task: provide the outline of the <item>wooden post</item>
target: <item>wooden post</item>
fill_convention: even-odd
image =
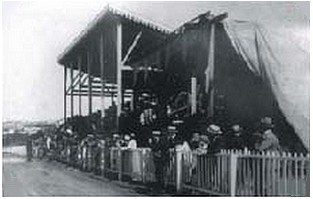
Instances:
[[[88,78],[88,103],[89,101],[88,106],[89,112],[88,112],[90,116],[92,113],[92,84],[91,69],[92,65],[91,67],[91,56],[90,47],[87,52],[87,62]]]
[[[100,164],[101,176],[104,176],[105,174],[105,170],[106,162],[105,157],[106,159],[105,154],[105,149],[106,151],[105,146],[105,141],[103,140],[100,141],[101,143],[100,147],[101,149],[100,155],[101,154],[100,158],[101,156],[100,160],[101,158]]]
[[[133,111],[134,109],[134,93],[133,91],[130,97],[130,110]]]
[[[192,115],[196,114],[197,110],[197,104],[196,93],[197,85],[197,81],[196,77],[192,77],[191,80],[191,115]]]
[[[82,57],[80,56],[79,55],[78,60],[79,76],[79,81],[78,79],[79,85],[79,116],[83,115],[82,114],[81,99],[81,80],[82,64]]]
[[[66,86],[67,80],[67,67],[68,66],[64,65],[64,124],[66,124],[66,120],[67,120],[66,116],[68,115],[66,114],[67,108],[67,103],[66,105],[67,101],[66,99],[67,97],[67,90]]]
[[[120,148],[117,149],[118,153],[118,163],[119,161],[118,168],[118,180],[121,181],[122,181],[122,167],[123,169],[122,164],[123,164],[122,155],[122,149]]]
[[[121,113],[122,101],[122,25],[120,21],[121,20],[118,20],[116,26],[116,54],[117,62],[116,60],[117,66],[117,126],[119,130],[119,118]]]
[[[211,117],[214,115],[214,109],[213,111],[214,105],[214,87],[213,83],[214,75],[214,69],[215,43],[215,25],[213,22],[211,25],[211,31],[209,43],[208,65],[206,71],[206,85],[205,90],[207,94],[210,91],[209,97],[210,96],[208,111],[208,116]]]
[[[105,35],[101,34],[100,39],[100,64],[101,80],[101,112],[102,117],[104,117],[105,111],[105,101],[104,92],[105,82],[104,77],[105,79],[104,74],[104,36]],[[103,121],[102,119],[101,121]]]
[[[236,187],[237,171],[237,160],[238,158],[236,153],[232,152],[230,154],[230,166],[229,164],[230,172],[230,196],[234,197],[235,195],[236,197]]]
[[[176,162],[175,160],[176,164],[176,192],[180,192],[182,188],[182,163],[183,165],[182,156],[182,151],[176,151]]]
[[[74,81],[73,83],[73,68],[74,64],[72,63],[71,62],[70,71],[70,75],[71,83],[70,81],[71,86],[70,84],[71,91],[70,95],[71,105],[71,118],[73,118],[74,114],[74,105],[73,90],[74,90],[73,85]]]

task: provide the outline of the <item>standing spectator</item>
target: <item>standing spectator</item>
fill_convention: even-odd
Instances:
[[[207,130],[209,133],[209,139],[211,142],[210,146],[209,147],[209,152],[212,153],[218,153],[221,149],[225,149],[226,148],[226,144],[225,140],[223,136],[223,132],[222,132],[220,127],[216,125],[212,124],[212,126],[211,124]],[[211,136],[211,141],[210,139]]]
[[[196,133],[193,133],[192,138],[190,142],[190,146],[192,150],[193,150],[199,147],[200,138],[200,134],[198,132],[194,132]]]
[[[48,151],[50,151],[51,147],[51,137],[48,135],[46,139],[46,146]]]
[[[137,147],[137,142],[135,138],[135,134],[132,133],[130,136],[130,139],[128,143],[128,148],[132,149],[136,149]]]
[[[276,136],[273,131],[274,127],[273,123],[272,122],[272,118],[268,117],[265,117],[261,119],[261,124],[262,140],[261,142],[256,144],[256,149],[260,151],[278,151],[280,150],[280,146],[278,138]]]
[[[156,185],[156,189],[160,191],[164,188],[164,173],[165,175],[164,168],[164,159],[162,151],[164,150],[161,142],[161,132],[159,131],[153,131],[153,136],[151,140],[151,147],[155,169]]]
[[[242,127],[238,124],[236,124],[232,126],[230,132],[225,136],[226,142],[226,149],[243,149],[245,146],[243,139],[243,132]]]

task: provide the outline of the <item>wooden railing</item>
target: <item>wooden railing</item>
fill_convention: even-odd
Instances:
[[[195,191],[216,195],[245,196],[309,196],[309,155],[298,154],[271,152],[253,152],[246,150],[242,151],[238,150],[222,150],[221,153],[212,155],[200,155],[189,153],[182,154],[182,187]]]
[[[189,190],[194,193],[205,193],[210,195],[233,196],[309,196],[309,174],[310,170],[309,165],[309,155],[272,152],[254,152],[246,150],[222,150],[219,154],[204,155],[200,155],[190,152],[171,150],[169,161],[163,163],[166,168],[165,177],[165,184],[169,186],[175,186],[178,193],[184,190]],[[100,175],[114,174],[116,179],[122,180],[126,177],[131,180],[135,180],[144,183],[155,182],[155,167],[152,152],[149,148],[128,149],[114,148],[106,148],[102,146],[100,152],[100,157],[97,163],[95,161],[92,149],[88,148],[78,150],[77,157],[77,164],[73,164],[85,171],[93,171],[96,167],[100,169]],[[68,156],[70,153],[67,149]]]

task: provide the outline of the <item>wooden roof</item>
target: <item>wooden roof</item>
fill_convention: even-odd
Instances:
[[[85,54],[82,56],[86,56],[86,52],[91,50],[93,54],[98,52],[97,46],[93,45],[99,41],[99,35],[103,34],[107,36],[110,41],[105,46],[105,51],[114,52],[114,43],[109,43],[115,40],[114,29],[114,24],[116,20],[120,20],[122,24],[122,57],[124,57],[129,47],[138,33],[142,31],[142,35],[138,44],[132,52],[128,62],[125,64],[130,64],[131,60],[135,60],[144,55],[150,53],[165,40],[166,36],[171,32],[165,28],[159,26],[152,23],[147,20],[144,20],[114,8],[107,6],[72,42],[58,57],[58,63],[67,67],[71,63],[76,63],[73,69],[78,69],[77,62],[77,56],[80,54]],[[83,60],[83,65],[82,70],[86,73],[86,60]],[[93,64],[94,70],[92,71],[97,72],[97,64]],[[97,74],[92,74],[97,76]]]

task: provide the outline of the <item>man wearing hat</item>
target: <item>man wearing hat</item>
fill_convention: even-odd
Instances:
[[[212,153],[216,153],[220,151],[220,149],[224,149],[226,147],[225,145],[225,141],[223,136],[223,132],[222,132],[220,127],[214,124],[212,124],[207,128],[207,132],[209,133],[209,139],[211,142],[212,143],[209,148],[209,152]]]
[[[243,149],[244,147],[243,135],[243,131],[242,127],[238,124],[234,124],[231,128],[229,132],[225,135],[226,143],[226,149]]]
[[[268,117],[265,117],[261,119],[261,126],[262,138],[261,142],[256,144],[256,149],[260,151],[276,151],[280,150],[280,146],[278,138],[276,136],[273,131],[274,126],[272,122],[272,118]]]
[[[159,190],[160,188],[160,190],[164,188],[164,152],[163,152],[165,147],[163,145],[161,141],[161,135],[162,137],[161,131],[153,131],[152,133],[152,137],[149,141],[151,147],[155,169],[156,184],[156,188]]]
[[[168,134],[168,147],[170,148],[174,148],[176,144],[177,136],[177,132],[178,132],[176,128],[176,126],[168,126],[167,130]]]

